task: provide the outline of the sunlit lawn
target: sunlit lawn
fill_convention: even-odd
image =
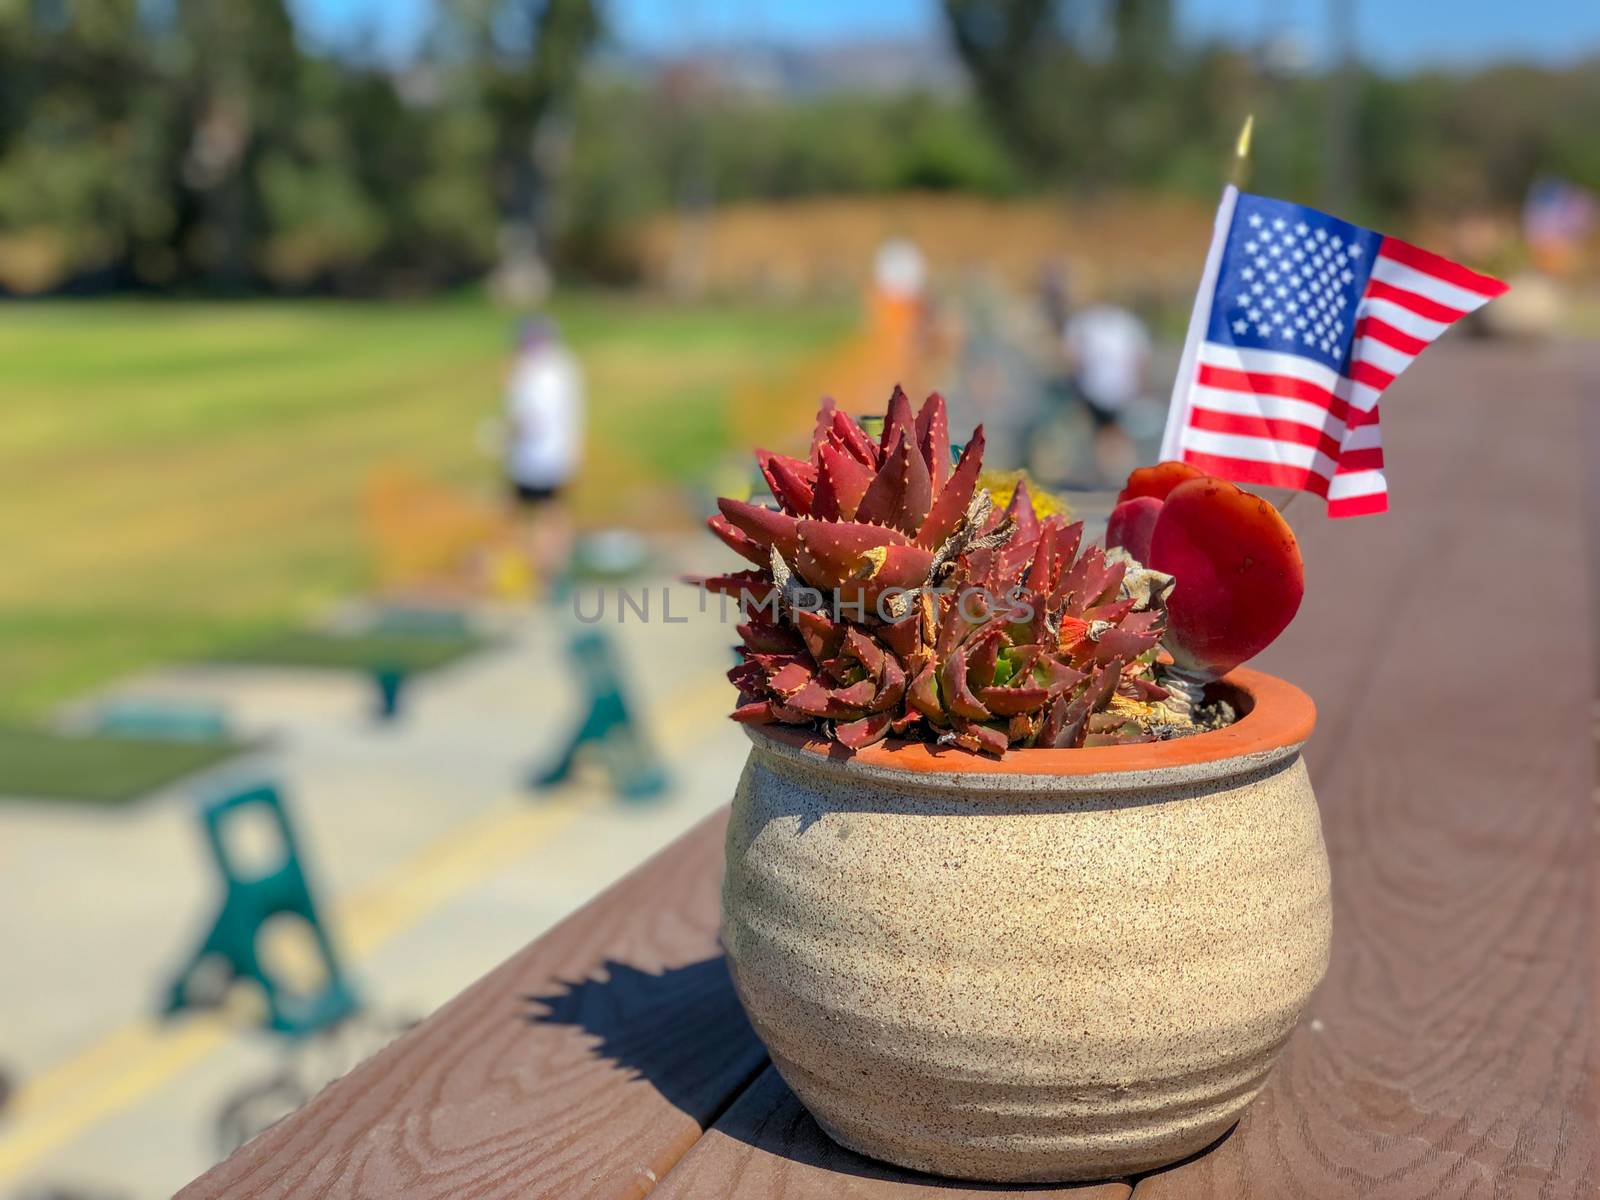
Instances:
[[[328,302],[201,304],[106,302],[0,306],[0,547],[0,716],[33,716],[84,688],[151,661],[195,656],[296,620],[371,581],[371,559],[360,520],[363,485],[374,470],[397,466],[489,495],[498,487],[495,464],[480,447],[479,425],[498,410],[512,320],[476,299],[385,305]],[[690,508],[681,498],[726,451],[729,405],[763,393],[847,335],[855,318],[849,307],[684,306],[584,295],[555,306],[590,379],[590,465],[577,507],[591,520],[670,521]]]

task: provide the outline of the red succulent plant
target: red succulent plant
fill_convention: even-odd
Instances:
[[[894,734],[998,755],[1015,746],[1067,746],[1145,740],[1156,734],[1132,717],[1167,695],[1149,673],[1161,630],[1159,612],[1139,610],[1122,587],[1125,564],[1109,562],[1097,546],[1079,553],[1083,527],[1058,517],[1037,519],[1025,484],[1020,484],[1002,513],[976,485],[985,441],[980,427],[952,467],[945,401],[934,393],[917,413],[897,387],[876,441],[830,402],[823,403],[807,460],[760,452],[757,458],[779,508],[724,499],[708,524],[755,569],[702,581],[711,590],[744,596],[758,607],[740,628],[742,661],[729,673],[740,694],[737,721],[809,725],[848,747],[862,747]]]
[[[904,392],[896,387],[876,442],[828,399],[819,411],[808,460],[758,450],[757,459],[779,510],[728,498],[718,500],[719,512],[708,525],[725,543],[761,570],[770,570],[774,551],[811,587],[840,594],[843,604],[873,612],[886,590],[919,588],[933,569],[935,553],[963,523],[973,498],[984,447],[981,426],[953,468],[945,400],[934,392],[915,415]],[[748,574],[709,581],[714,590],[737,590],[754,582]]]

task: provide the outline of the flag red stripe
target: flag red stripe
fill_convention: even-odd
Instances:
[[[1183,461],[1195,466],[1209,474],[1239,483],[1304,490],[1326,498],[1329,480],[1310,468],[1210,454],[1186,448],[1183,453]]]
[[[1310,469],[1209,454],[1187,449],[1183,452],[1183,460],[1213,475],[1246,485],[1277,487],[1306,491],[1327,499],[1329,484],[1321,475]],[[1327,511],[1330,518],[1352,517],[1385,512],[1388,508],[1387,493],[1383,491],[1344,497],[1328,501]]]
[[[1361,449],[1347,450],[1333,456],[1339,461],[1336,473],[1343,473],[1368,470],[1381,470],[1384,465],[1382,449],[1377,446]]]
[[[1433,276],[1453,285],[1489,298],[1499,296],[1508,289],[1508,285],[1493,277],[1481,274],[1443,257],[1393,237],[1385,237],[1380,247],[1380,256],[1391,259],[1415,270]]]
[[[1343,418],[1340,409],[1347,403],[1318,385],[1290,376],[1230,369],[1202,363],[1198,370],[1197,381],[1200,385],[1249,394],[1270,395],[1309,402],[1326,408],[1336,416]]]
[[[1388,510],[1388,499],[1386,491],[1329,500],[1327,506],[1327,513],[1330,518],[1344,518],[1381,513]]]
[[[1367,385],[1380,393],[1394,380],[1395,376],[1364,360],[1353,360],[1349,365],[1347,376],[1354,382]]]
[[[1394,349],[1414,356],[1420,353],[1430,343],[1426,340],[1411,335],[1378,318],[1368,315],[1360,318],[1356,323],[1354,334],[1357,339],[1368,337]]]
[[[1338,439],[1321,430],[1290,420],[1253,415],[1218,412],[1197,407],[1191,410],[1189,425],[1193,428],[1228,434],[1256,437],[1314,447],[1336,461],[1340,460],[1340,443]]]
[[[1446,324],[1452,323],[1467,314],[1462,310],[1453,308],[1413,292],[1372,278],[1367,285],[1366,296],[1388,300],[1427,319]]]
[[[1334,419],[1342,421],[1351,429],[1379,422],[1377,408],[1363,410],[1352,407],[1343,399],[1315,384],[1290,376],[1223,368],[1201,363],[1197,370],[1196,383],[1203,386],[1250,395],[1271,395],[1308,402],[1325,408]],[[1373,379],[1386,374],[1375,368],[1371,368]]]

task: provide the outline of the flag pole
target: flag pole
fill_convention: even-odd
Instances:
[[[1253,128],[1253,113],[1247,115],[1237,140],[1229,176],[1214,222],[1213,235],[1191,315],[1185,344],[1175,378],[1160,450],[1161,460],[1181,459],[1181,436],[1187,420],[1190,388],[1194,377],[1200,342],[1211,319],[1211,301],[1220,269],[1223,248],[1226,243],[1240,186],[1247,172]]]

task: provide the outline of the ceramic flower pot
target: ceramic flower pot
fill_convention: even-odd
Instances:
[[[1299,751],[1314,726],[1314,705],[1297,687],[1242,668],[1223,682],[1246,715],[1225,730],[1149,745],[1013,752],[998,761],[919,745],[879,745],[853,754],[779,727],[750,728],[753,745],[732,809],[723,897],[724,940],[738,992],[777,1069],[828,1134],[848,1148],[910,1168],[973,1180],[1047,1182],[1115,1177],[1167,1164],[1201,1149],[1225,1131],[1257,1093],[1326,967],[1330,934],[1328,865],[1315,801]]]

